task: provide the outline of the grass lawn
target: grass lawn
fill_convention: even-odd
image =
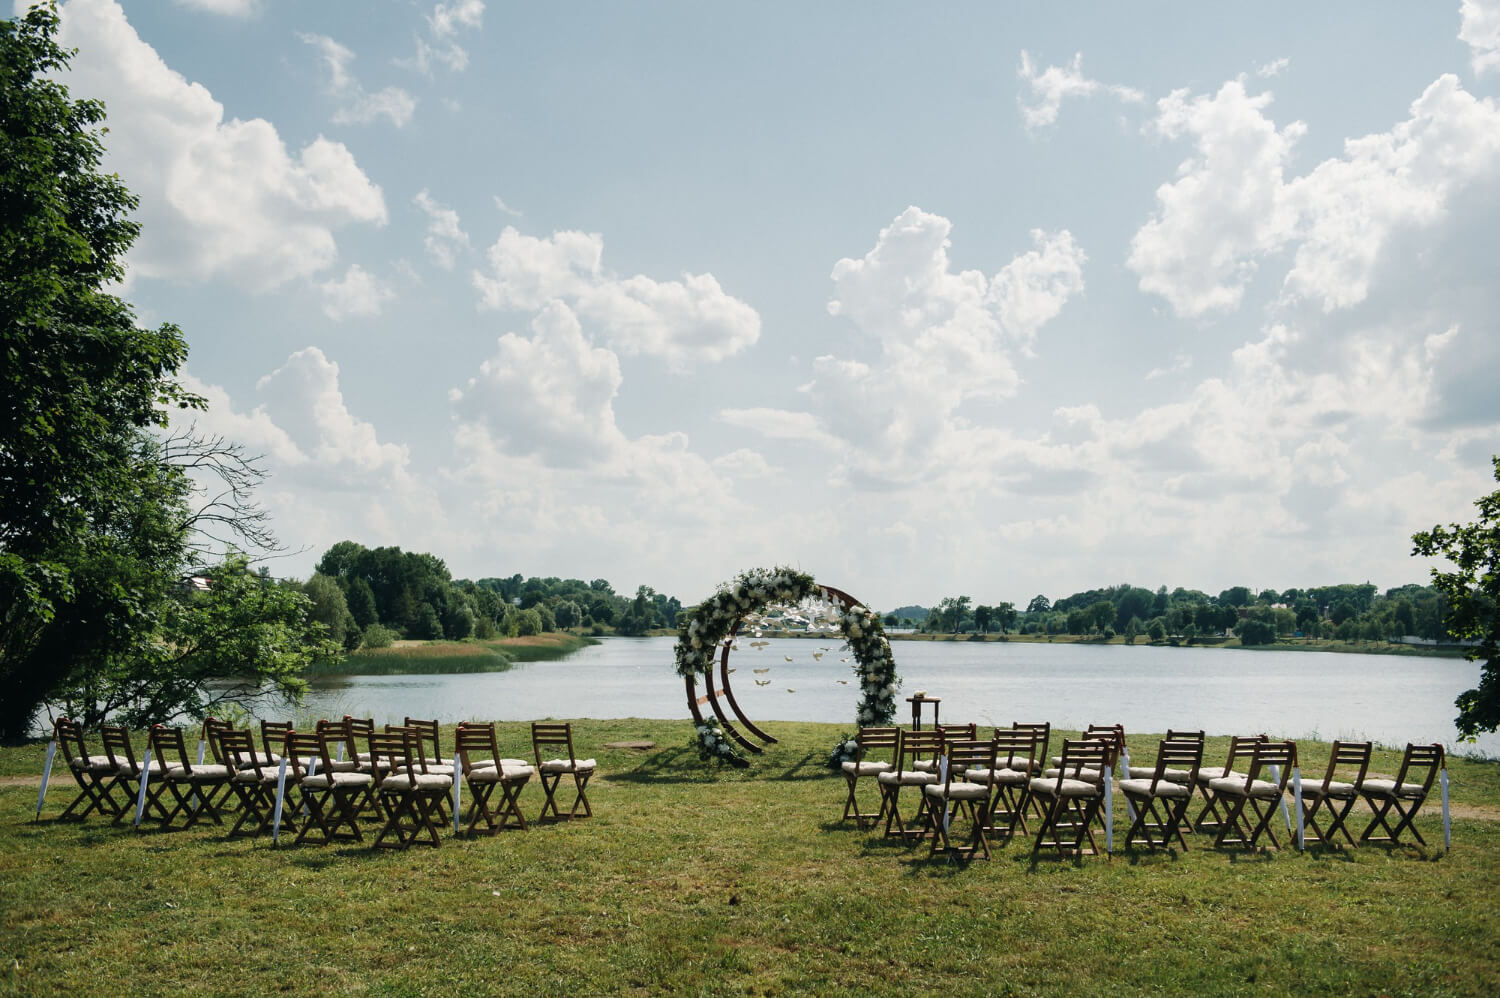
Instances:
[[[456,674],[505,671],[515,662],[549,661],[559,659],[585,646],[598,643],[596,639],[564,632],[553,632],[533,636],[487,640],[441,641],[400,640],[385,648],[359,649],[334,662],[314,664],[305,674],[310,678],[351,675]]]
[[[1454,848],[1445,854],[1436,789],[1418,825],[1433,847],[1249,854],[1214,851],[1192,836],[1187,854],[1130,853],[1032,864],[1026,839],[998,848],[992,863],[949,864],[838,822],[845,784],[822,763],[840,728],[828,724],[765,724],[781,741],[745,770],[706,770],[691,748],[689,722],[635,720],[575,721],[579,751],[598,759],[593,818],[469,840],[445,835],[441,848],[377,853],[354,845],[273,847],[267,839],[225,839],[218,828],[138,833],[94,817],[82,823],[32,822],[44,745],[0,750],[0,994],[641,994],[1162,994],[1493,995],[1500,992],[1495,954],[1500,940],[1500,763],[1453,759]],[[502,752],[530,755],[526,724],[501,724]],[[74,795],[65,773],[55,772],[45,814],[56,816]],[[1311,777],[1326,759],[1327,745],[1302,742],[1303,770]],[[1130,738],[1133,761],[1152,758],[1156,736]],[[536,781],[521,794],[529,818],[541,808]],[[1393,773],[1400,752],[1378,750],[1375,768]],[[606,742],[654,741],[655,749],[611,749]],[[1207,758],[1223,759],[1226,739],[1210,739]],[[1126,828],[1122,801],[1116,798],[1117,846]]]

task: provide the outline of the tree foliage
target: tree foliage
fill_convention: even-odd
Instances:
[[[1460,712],[1454,722],[1462,738],[1472,740],[1480,733],[1500,729],[1500,489],[1476,500],[1478,515],[1473,523],[1434,527],[1413,536],[1414,554],[1447,559],[1452,570],[1431,569],[1433,585],[1445,596],[1449,609],[1446,628],[1456,639],[1477,641],[1468,658],[1482,662],[1480,685],[1460,694],[1455,702]],[[1500,483],[1500,456],[1492,459],[1495,478]]]

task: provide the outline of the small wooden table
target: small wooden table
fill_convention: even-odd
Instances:
[[[932,723],[934,727],[938,725],[940,697],[920,696],[906,697],[907,702],[912,704],[912,730],[921,730],[921,720],[923,705],[928,704],[932,705],[933,713]]]

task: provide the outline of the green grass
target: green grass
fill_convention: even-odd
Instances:
[[[1444,854],[1435,793],[1419,825],[1435,847],[1241,855],[1194,846],[1186,854],[1128,854],[1032,864],[1025,841],[999,848],[992,863],[948,864],[837,822],[844,782],[821,767],[838,726],[784,723],[766,725],[781,741],[745,771],[704,769],[690,748],[687,721],[575,721],[580,751],[598,759],[601,772],[589,789],[596,817],[469,841],[445,835],[441,849],[377,854],[356,846],[273,847],[266,839],[228,841],[215,829],[134,833],[93,818],[85,823],[30,822],[37,787],[0,782],[0,994],[141,993],[182,994],[748,994],[1298,994],[1489,995],[1500,990],[1493,954],[1500,939],[1500,763],[1453,760],[1454,849]],[[0,750],[0,773],[39,773],[42,745]],[[502,752],[530,755],[525,724],[501,724]],[[1326,746],[1303,742],[1303,769],[1312,774],[1326,757]],[[49,794],[47,814],[56,815],[72,796],[59,782]],[[1154,735],[1129,740],[1136,762],[1152,755]],[[650,750],[608,749],[605,742],[654,740]],[[521,795],[528,817],[541,807],[538,786]],[[1391,772],[1400,753],[1381,750],[1375,765]],[[1211,738],[1207,756],[1222,758],[1226,740]]]
[[[506,671],[513,663],[560,659],[584,646],[597,643],[596,639],[564,633],[551,633],[527,638],[512,638],[487,641],[402,641],[385,648],[359,650],[336,662],[315,664],[305,674],[310,678],[353,675],[434,674],[458,674]]]

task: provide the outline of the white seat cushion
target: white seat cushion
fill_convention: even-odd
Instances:
[[[922,786],[935,783],[939,780],[935,773],[915,772],[909,770],[904,772],[890,771],[877,774],[877,779],[881,784],[896,786]]]
[[[471,782],[478,783],[495,783],[527,780],[536,772],[528,763],[517,766],[485,767],[472,769],[468,777]]]
[[[965,776],[968,781],[979,783],[989,783],[995,785],[1017,786],[1025,784],[1030,778],[1027,772],[1006,768],[1002,768],[994,771],[978,768],[966,770]]]
[[[983,800],[989,795],[989,787],[983,784],[959,781],[951,783],[945,788],[942,784],[933,784],[925,786],[924,793],[933,798],[938,799],[965,800]]]
[[[418,772],[415,777],[416,788],[422,790],[446,790],[452,788],[452,780],[451,775],[438,774],[426,774]],[[412,788],[411,778],[404,772],[399,772],[391,775],[382,780],[380,785],[382,790],[391,791],[404,791]]]
[[[1185,783],[1176,783],[1164,779],[1157,785],[1154,796],[1151,792],[1151,778],[1137,779],[1133,778],[1120,781],[1119,786],[1122,792],[1139,796],[1153,796],[1163,798],[1182,798],[1191,796],[1191,789]]]
[[[1177,783],[1186,783],[1191,775],[1191,771],[1168,767],[1163,769],[1162,779]],[[1149,780],[1155,776],[1155,766],[1142,767],[1138,766],[1130,766],[1128,772],[1129,778]]]
[[[1388,798],[1397,797],[1404,799],[1415,799],[1421,797],[1423,793],[1420,784],[1403,787],[1398,794],[1395,781],[1387,779],[1366,779],[1358,786],[1361,793]]]
[[[892,767],[891,763],[879,761],[862,761],[856,762],[851,760],[843,762],[841,767],[843,772],[858,777],[870,776],[889,771]]]
[[[562,759],[554,759],[542,762],[539,768],[542,773],[576,772],[593,771],[596,767],[596,761],[592,759],[577,760],[572,762]]]
[[[1030,781],[1030,788],[1033,793],[1044,796],[1079,797],[1091,797],[1102,796],[1102,787],[1095,783],[1064,778],[1059,792],[1057,777],[1050,778],[1035,778]]]
[[[301,786],[313,789],[328,789],[330,785],[330,778],[334,787],[344,788],[368,785],[373,780],[369,774],[357,772],[341,772],[335,771],[331,773],[321,773],[304,777],[300,782]]]
[[[1217,778],[1209,781],[1209,787],[1213,792],[1233,796],[1247,796],[1245,778]],[[1277,784],[1259,780],[1255,780],[1250,786],[1248,796],[1260,799],[1273,798],[1279,796],[1281,792]]]
[[[1068,778],[1097,783],[1101,780],[1101,774],[1099,770],[1085,767],[1074,770],[1070,769],[1067,774]],[[1046,770],[1042,773],[1043,778],[1055,780],[1059,773],[1059,768],[1055,767]]]
[[[1326,796],[1332,798],[1351,798],[1357,795],[1356,788],[1353,784],[1335,781],[1330,781],[1325,788],[1321,782],[1303,782],[1301,791],[1304,798]]]

